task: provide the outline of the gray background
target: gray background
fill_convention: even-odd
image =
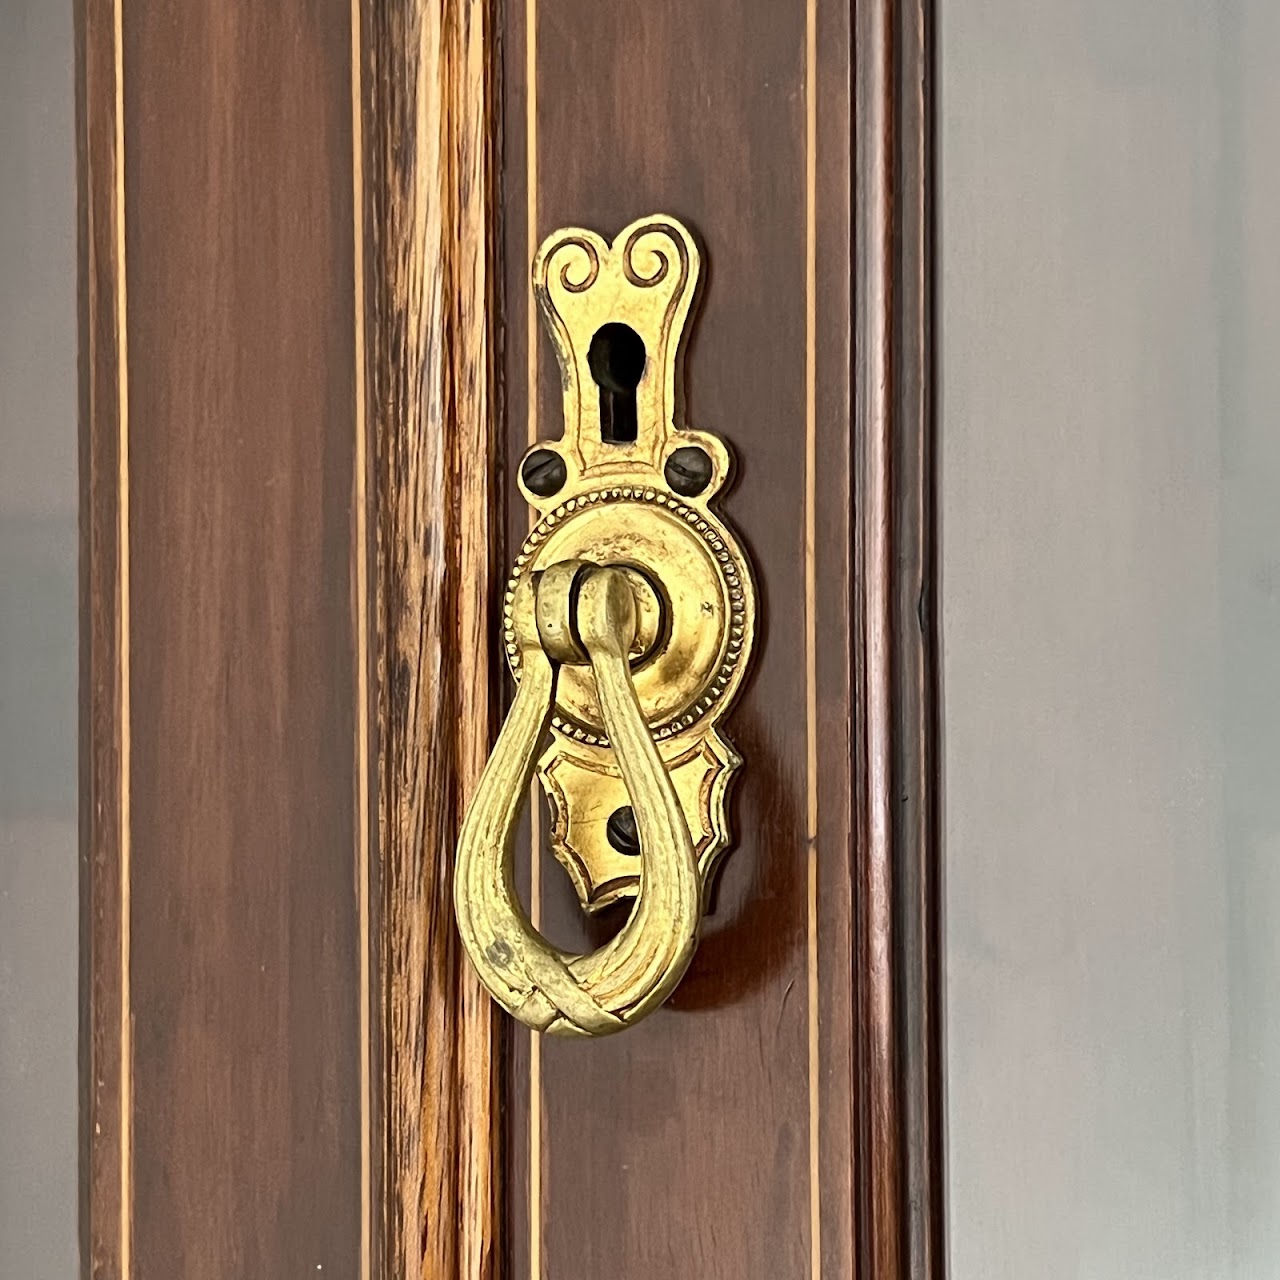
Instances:
[[[1280,1275],[1280,361],[1280,3],[1264,0],[941,0],[941,415],[950,1238],[955,1280],[1271,1280]]]
[[[72,6],[69,0],[0,0],[0,1276],[5,1280],[71,1280],[77,1270],[77,854],[76,849],[77,589],[75,157]]]

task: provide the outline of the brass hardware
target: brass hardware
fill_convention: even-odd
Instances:
[[[534,611],[546,624],[522,650],[522,681],[461,831],[455,883],[455,905],[462,939],[486,987],[503,1006],[528,1026],[555,1034],[597,1036],[619,1031],[663,1002],[684,974],[696,944],[701,915],[701,885],[691,837],[675,789],[643,719],[630,671],[629,653],[636,629],[635,598],[625,575],[614,569],[576,563],[558,563],[542,574],[536,590],[528,577],[518,587],[519,596],[535,595]],[[594,675],[602,719],[608,728],[637,820],[644,861],[639,894],[626,925],[609,944],[587,955],[572,957],[556,951],[536,932],[514,894],[511,862],[514,825],[534,767],[535,753],[550,720],[561,661],[577,661],[584,654]]]
[[[538,442],[519,470],[520,489],[540,517],[517,556],[504,602],[505,644],[519,689],[463,827],[455,895],[462,937],[485,984],[504,1007],[531,1026],[554,1033],[596,1035],[618,1030],[662,1002],[684,972],[696,942],[703,891],[730,839],[726,797],[740,759],[718,728],[745,676],[754,637],[755,599],[749,564],[737,541],[708,505],[730,476],[731,454],[718,436],[683,428],[678,394],[681,350],[701,261],[691,233],[672,217],[654,216],[632,223],[610,245],[591,231],[566,228],[545,240],[534,259],[533,285],[562,368],[565,428],[560,440]],[[566,957],[539,936],[513,895],[510,867],[512,830],[534,767],[552,808],[551,843],[587,911],[635,895],[628,923],[612,942],[588,956]],[[549,724],[550,744],[534,761]]]

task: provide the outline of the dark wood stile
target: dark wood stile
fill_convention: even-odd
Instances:
[[[724,435],[736,458],[736,481],[717,503],[748,548],[761,598],[758,642],[751,674],[724,728],[745,762],[731,811],[734,837],[689,974],[666,1006],[628,1033],[594,1045],[542,1040],[530,1071],[513,1075],[514,1132],[531,1131],[509,1162],[514,1219],[529,1229],[512,1239],[514,1273],[548,1280],[621,1280],[695,1272],[709,1280],[848,1272],[852,1247],[852,1136],[831,1108],[848,1107],[850,1075],[815,1099],[832,1069],[850,1061],[848,767],[819,803],[812,832],[807,669],[808,370],[819,359],[818,387],[847,388],[848,284],[820,304],[815,338],[830,339],[816,357],[808,335],[808,105],[817,69],[809,53],[807,2],[539,0],[509,7],[504,236],[509,264],[508,457],[524,448],[532,412],[539,436],[556,437],[562,429],[561,390],[551,343],[517,303],[536,244],[558,226],[582,224],[610,237],[633,219],[665,211],[702,236],[706,276],[683,367],[688,424]],[[821,539],[821,653],[848,651],[848,406],[814,424],[824,430],[824,472],[817,502],[832,512],[838,540]],[[576,950],[600,944],[609,924],[586,919],[544,840],[536,866],[543,927],[556,943]],[[828,124],[848,112],[848,17],[829,5],[832,20],[846,17],[821,49],[830,71]],[[835,706],[834,741],[848,736],[847,672],[834,669],[836,683],[815,692]],[[838,907],[825,929],[815,929],[810,872],[823,879],[815,905]],[[826,1038],[818,1071],[811,1048],[815,1014]],[[849,171],[848,136],[830,169]],[[523,504],[513,502],[512,525],[528,520]]]
[[[505,213],[509,459],[525,447],[528,344],[537,344],[539,433],[558,433],[559,393],[546,341],[523,322],[528,260],[539,237],[567,221],[609,232],[652,207],[688,217],[708,239],[709,284],[689,349],[688,392],[694,424],[725,433],[738,452],[742,480],[724,503],[758,561],[767,616],[758,670],[728,728],[748,760],[735,811],[740,844],[729,857],[701,954],[666,1013],[618,1045],[541,1047],[534,1108],[522,1033],[512,1037],[510,1251],[517,1275],[655,1274],[692,1258],[705,1275],[851,1273],[873,1280],[930,1280],[943,1274],[937,732],[932,485],[932,6],[919,0],[856,0],[850,8],[816,3],[813,80],[803,79],[805,4],[748,8],[665,4],[614,12],[572,0],[506,8]],[[800,307],[805,93],[816,95],[817,324],[809,346],[817,367],[818,719],[818,889],[820,1208],[809,1223],[793,1144],[806,1104],[792,1082],[804,1068],[803,1030],[790,999],[803,976],[803,889],[794,852],[803,842],[803,785],[794,772],[803,702],[794,677],[801,647],[800,551],[791,532],[802,498],[797,455],[805,333]],[[592,941],[553,863],[541,863],[543,917],[556,940],[575,947]],[[645,1138],[654,1124],[689,1132],[675,1162]],[[758,1128],[723,1097],[759,1097]],[[802,1261],[804,1235],[822,1229],[821,1259]],[[509,512],[508,539],[519,538],[526,514],[517,502]],[[716,1012],[695,1027],[679,1016],[693,1008]],[[847,684],[832,663],[848,654]],[[849,744],[841,777],[837,743]],[[532,133],[526,103],[537,93]]]
[[[98,1280],[169,1275],[195,1280],[312,1274],[359,1275],[371,1250],[362,988],[366,942],[360,789],[363,616],[357,588],[362,512],[357,428],[351,9],[349,4],[84,0],[77,4],[82,373],[82,636],[83,1274]]]
[[[933,200],[934,16],[932,0],[856,0],[854,359],[855,517],[855,754],[858,1047],[853,1092],[857,1100],[859,1179],[856,1215],[860,1274],[871,1280],[932,1280],[945,1274],[942,1155],[940,765],[935,533]]]

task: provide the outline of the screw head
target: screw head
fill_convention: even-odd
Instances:
[[[615,810],[607,820],[606,833],[609,843],[616,851],[625,855],[636,856],[640,854],[640,842],[634,812],[630,806],[624,806]]]
[[[712,460],[705,450],[697,446],[685,446],[675,450],[667,460],[664,473],[668,484],[679,495],[691,497],[702,493],[710,483],[713,472]]]
[[[555,451],[543,448],[531,450],[521,465],[521,476],[526,488],[538,497],[551,497],[562,488],[568,476],[564,459]]]

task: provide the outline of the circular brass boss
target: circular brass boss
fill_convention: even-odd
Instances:
[[[751,585],[739,547],[723,525],[707,511],[650,488],[625,487],[595,491],[569,501],[547,514],[532,531],[519,554],[505,600],[505,649],[517,680],[521,673],[521,651],[537,636],[538,622],[531,596],[516,590],[524,574],[537,576],[568,560],[621,568],[632,585],[637,605],[637,637],[632,649],[632,674],[643,717],[659,740],[675,736],[696,723],[716,704],[732,697],[742,677],[750,636],[746,620],[753,616]],[[552,656],[569,663],[560,672],[553,724],[571,738],[592,746],[608,745],[594,683],[587,668],[573,664],[575,647],[570,637]]]

